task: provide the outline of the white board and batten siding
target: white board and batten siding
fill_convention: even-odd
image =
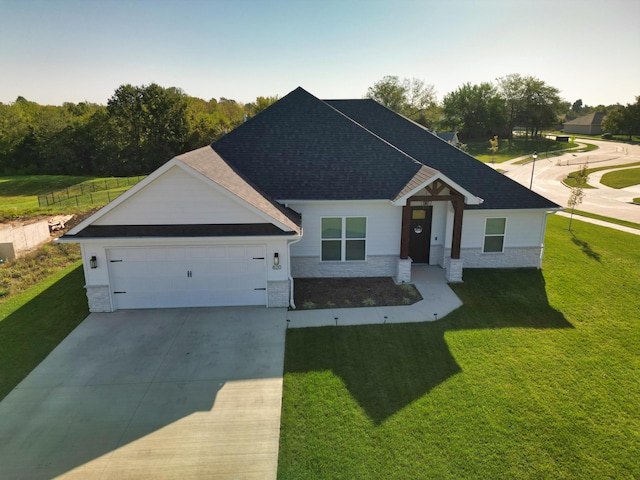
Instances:
[[[177,167],[173,167],[144,188],[94,222],[95,225],[155,225],[178,224],[214,224],[265,223],[265,219],[250,210],[228,194],[225,194],[222,186],[218,191],[202,181],[196,181],[192,175]]]
[[[366,236],[366,255],[398,255],[400,250],[400,238],[402,215],[402,208],[393,205],[387,201],[334,201],[325,202],[291,202],[287,205],[294,210],[302,214],[302,225],[304,233],[302,240],[291,246],[291,256],[319,257],[321,253],[321,218],[326,217],[367,217]]]

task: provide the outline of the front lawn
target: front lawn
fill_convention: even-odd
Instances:
[[[278,477],[282,479],[425,478],[505,479],[544,478],[565,479],[640,478],[640,463],[640,300],[636,291],[640,281],[640,237],[573,220],[574,234],[567,232],[568,218],[552,217],[549,221],[543,270],[465,270],[464,283],[454,287],[465,305],[442,320],[431,323],[295,329],[287,331],[283,404]]]

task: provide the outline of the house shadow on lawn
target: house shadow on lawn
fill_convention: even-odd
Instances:
[[[513,328],[546,329],[573,328],[560,312],[549,306],[542,271],[533,269],[503,270],[465,270],[465,284],[451,285],[463,302],[463,306],[443,319],[435,322],[295,329],[288,330],[285,360],[285,373],[331,370],[343,380],[347,388],[373,421],[378,424],[455,375],[462,372],[451,352],[445,338],[447,332],[464,330]]]

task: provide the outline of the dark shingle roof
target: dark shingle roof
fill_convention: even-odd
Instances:
[[[567,122],[565,122],[565,125],[601,125],[603,120],[606,115],[606,112],[593,112],[593,113],[583,116]]]
[[[175,157],[180,161],[216,183],[262,212],[300,234],[301,219],[300,214],[282,205],[266,195],[250,181],[240,175],[229,165],[209,146],[206,146]]]
[[[302,89],[298,88],[253,118],[212,144],[213,149],[240,174],[249,179],[268,195],[279,200],[341,200],[364,199],[393,199],[422,166],[416,161],[365,129],[346,116]]]
[[[401,116],[372,100],[363,98],[362,100],[330,100],[324,101],[344,113],[375,134],[383,138],[418,161],[441,172],[446,176],[485,201],[481,206],[467,208],[496,209],[558,208],[558,205],[519,184],[434,135],[425,128]]]
[[[261,224],[198,224],[178,225],[174,224],[168,225],[89,225],[74,236],[67,235],[66,238],[127,238],[150,237],[215,237],[238,236],[253,236],[292,235],[296,232],[285,232],[269,222]]]

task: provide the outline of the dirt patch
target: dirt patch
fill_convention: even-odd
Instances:
[[[390,277],[367,277],[365,278],[303,278],[294,280],[294,296],[296,307],[300,309],[341,308],[350,307],[410,305],[423,299],[413,284],[407,284],[397,285]]]

